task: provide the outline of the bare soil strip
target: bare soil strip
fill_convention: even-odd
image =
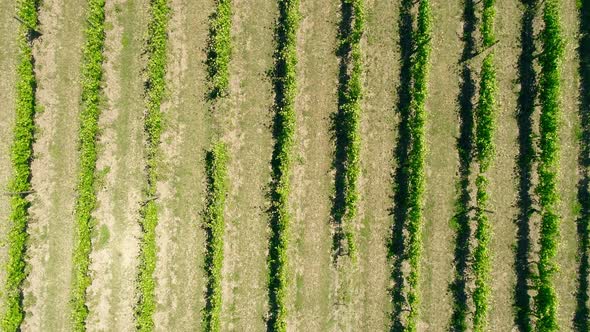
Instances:
[[[363,106],[363,112],[361,116],[361,174],[359,180],[359,188],[360,196],[357,228],[358,266],[353,284],[354,304],[351,314],[350,324],[347,328],[353,331],[375,331],[382,330],[390,323],[391,299],[389,291],[391,277],[387,256],[387,243],[391,235],[391,227],[393,220],[391,215],[393,191],[394,148],[399,120],[395,107],[398,97],[396,92],[399,85],[399,52],[398,25],[399,9],[396,2],[372,0],[365,2],[366,14],[366,32],[362,47],[364,54],[363,64],[365,68]]]
[[[498,43],[494,47],[498,88],[496,114],[496,126],[495,143],[496,153],[492,165],[488,173],[489,185],[489,217],[492,230],[492,240],[490,244],[491,262],[491,292],[488,317],[488,328],[504,331],[510,331],[514,324],[514,310],[512,305],[514,294],[515,277],[514,268],[514,252],[517,230],[514,219],[518,212],[516,202],[518,191],[518,179],[516,175],[518,147],[518,130],[516,116],[519,88],[514,83],[518,78],[518,61],[520,53],[520,12],[518,4],[513,2],[496,1],[496,22],[495,33]]]
[[[15,114],[15,102],[14,89],[16,81],[16,61],[18,54],[16,42],[18,26],[18,22],[12,18],[15,12],[14,1],[8,0],[2,0],[0,3],[0,35],[4,37],[0,41],[0,71],[2,74],[2,80],[0,80],[0,100],[2,100],[2,112],[0,112],[0,191],[5,191],[12,173],[11,168],[10,151],[11,143],[13,139],[13,130]],[[2,195],[0,198],[0,242],[5,243],[7,236],[8,229],[6,221],[8,218],[10,210],[10,196]],[[7,247],[1,245],[0,250],[0,262],[6,262],[7,254]],[[0,285],[5,285],[5,267],[0,268]],[[0,312],[4,312],[4,301],[0,299]]]
[[[73,240],[73,207],[75,195],[75,181],[77,173],[77,121],[79,106],[79,78],[85,3],[81,1],[76,5],[69,6],[58,1],[50,1],[43,2],[40,11],[40,29],[44,35],[38,39],[34,52],[38,85],[37,92],[37,104],[41,106],[41,113],[37,115],[38,136],[33,148],[35,152],[35,158],[32,164],[32,182],[35,193],[31,209],[30,240],[29,254],[31,266],[31,271],[25,291],[25,306],[28,312],[22,329],[43,330],[64,330],[70,326],[69,288],[71,277],[71,263]]]
[[[338,5],[338,1],[321,2],[310,0],[301,0],[300,5],[301,22],[297,40],[298,52],[298,93],[295,104],[296,116],[296,130],[292,164],[293,172],[291,198],[291,222],[288,254],[289,258],[289,280],[288,305],[289,329],[305,331],[329,331],[333,325],[328,318],[333,303],[329,291],[332,287],[332,277],[330,273],[330,206],[331,182],[333,178],[330,174],[331,167],[330,114],[336,112],[337,60],[335,53]]]
[[[202,221],[200,213],[204,206],[205,195],[204,152],[208,145],[207,136],[208,123],[206,119],[207,106],[204,101],[206,90],[205,48],[208,29],[208,15],[213,11],[213,1],[172,0],[169,4],[172,9],[169,27],[169,42],[167,74],[168,98],[162,106],[164,117],[164,130],[161,147],[162,154],[161,173],[161,180],[158,184],[158,203],[161,207],[158,225],[156,231],[158,251],[156,270],[156,299],[158,304],[154,318],[156,331],[180,331],[200,328],[201,310],[204,305],[205,280],[202,266],[205,244],[205,235],[201,227]]]
[[[106,99],[99,125],[102,130],[98,143],[100,147],[97,164],[98,184],[97,196],[99,204],[94,214],[97,221],[93,238],[93,251],[91,255],[91,273],[93,282],[88,291],[88,302],[90,313],[87,326],[89,330],[112,331],[131,331],[134,327],[133,306],[135,302],[135,292],[136,259],[138,252],[137,241],[140,231],[137,221],[137,214],[141,198],[143,159],[142,151],[143,137],[142,118],[143,106],[142,102],[143,84],[140,73],[142,67],[141,52],[146,23],[145,0],[120,0],[106,3],[106,39],[104,71],[106,84],[104,92]]]
[[[555,276],[555,284],[559,302],[558,313],[558,322],[562,330],[572,330],[572,319],[576,308],[577,268],[577,243],[576,220],[580,211],[577,201],[578,161],[580,124],[578,115],[579,79],[577,72],[579,63],[577,54],[579,23],[576,2],[572,1],[561,1],[562,32],[565,43],[565,51],[562,66],[561,98],[562,114],[560,133],[560,165],[558,182],[561,198],[561,211],[560,244],[556,261],[559,265],[559,271]]]
[[[77,157],[78,117],[80,97],[80,63],[84,21],[85,1],[78,0],[72,3],[49,0],[43,2],[40,9],[40,29],[43,34],[39,39],[34,50],[38,86],[37,91],[38,104],[43,108],[36,120],[39,129],[37,141],[34,145],[35,158],[32,164],[32,184],[35,191],[31,208],[30,241],[29,253],[31,268],[24,299],[27,312],[23,329],[52,331],[69,329],[71,312],[69,303],[73,238],[73,209],[75,194],[75,181],[77,174]]]
[[[267,311],[267,269],[266,258],[268,243],[267,191],[270,178],[270,161],[272,150],[271,121],[271,109],[272,103],[271,82],[266,75],[273,65],[272,55],[274,47],[272,28],[278,12],[275,2],[266,0],[235,0],[233,4],[233,57],[230,67],[230,107],[222,131],[229,151],[228,174],[229,183],[226,214],[225,259],[222,274],[223,303],[221,316],[222,330],[240,329],[247,331],[261,331],[265,329],[265,315]]]
[[[458,134],[457,107],[456,99],[459,93],[459,71],[456,66],[457,61],[461,56],[462,44],[460,38],[462,31],[461,18],[463,7],[461,2],[450,2],[442,0],[432,0],[431,4],[433,17],[432,50],[429,87],[429,97],[427,101],[426,140],[427,140],[425,205],[424,212],[423,239],[424,250],[422,258],[421,275],[421,302],[418,330],[436,330],[446,328],[450,319],[452,298],[447,288],[452,279],[453,273],[452,266],[454,233],[449,224],[454,212],[453,206],[455,187],[458,162],[454,147]]]

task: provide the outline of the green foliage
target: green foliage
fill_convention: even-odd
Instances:
[[[358,190],[357,185],[360,169],[359,155],[360,151],[360,132],[359,124],[361,111],[363,65],[362,64],[362,52],[360,44],[364,32],[365,14],[362,0],[344,0],[342,4],[350,9],[350,21],[343,24],[351,24],[342,30],[339,36],[344,66],[348,69],[347,78],[340,86],[339,97],[339,107],[336,137],[341,150],[337,155],[342,168],[341,175],[337,173],[336,186],[337,196],[334,211],[334,218],[337,224],[342,227],[341,234],[335,243],[345,240],[348,245],[348,254],[354,261],[356,254],[356,249],[352,224],[357,213]],[[345,16],[344,20],[349,21]]]
[[[560,218],[558,214],[558,207],[557,174],[559,158],[558,147],[559,124],[560,108],[559,104],[560,92],[560,78],[559,67],[563,53],[563,43],[561,32],[558,0],[546,0],[543,15],[544,27],[540,37],[543,45],[543,51],[539,58],[541,66],[541,72],[539,82],[539,96],[541,107],[538,173],[539,181],[536,191],[538,196],[541,215],[540,247],[539,254],[537,288],[538,293],[535,297],[537,322],[536,331],[555,331],[559,330],[557,319],[557,308],[558,302],[554,284],[554,277],[557,270],[556,256],[558,243]]]
[[[492,46],[495,42],[494,26],[495,10],[495,0],[483,0],[483,10],[481,26],[481,32],[483,43],[484,48]]]
[[[12,177],[8,185],[8,190],[15,193],[28,191],[32,188],[30,182],[31,172],[30,164],[33,156],[32,145],[34,140],[35,92],[36,81],[34,74],[34,64],[30,39],[37,26],[37,16],[38,0],[18,0],[17,5],[17,16],[27,24],[20,25],[17,34],[18,55],[17,70],[15,120],[11,150]],[[10,205],[8,244],[8,260],[6,266],[6,279],[4,287],[5,297],[5,308],[0,327],[1,331],[19,331],[24,318],[22,285],[26,277],[26,264],[25,260],[27,233],[29,201],[22,195],[11,196]]]
[[[210,26],[207,57],[207,61],[209,80],[211,85],[209,95],[210,98],[215,98],[227,95],[229,86],[229,65],[231,54],[231,0],[216,0],[216,9],[210,19]]]
[[[271,205],[269,210],[271,234],[269,246],[268,265],[269,272],[268,283],[269,309],[267,323],[267,331],[286,331],[287,327],[286,297],[287,287],[287,256],[289,216],[287,203],[289,194],[293,139],[295,128],[295,115],[294,102],[296,91],[296,66],[297,62],[296,45],[296,34],[300,20],[298,0],[278,0],[279,10],[279,17],[276,28],[276,37],[275,66],[273,76],[275,95],[273,134],[275,140],[272,158],[272,179],[270,191]]]
[[[140,243],[138,284],[139,298],[135,308],[136,328],[140,331],[150,331],[154,330],[153,314],[156,308],[155,293],[155,282],[154,275],[156,263],[156,236],[155,232],[158,221],[158,207],[154,199],[156,194],[158,174],[157,167],[157,159],[162,130],[162,113],[160,108],[166,89],[165,77],[167,56],[167,26],[169,19],[169,8],[166,0],[150,0],[150,14],[151,18],[148,27],[148,38],[146,48],[148,57],[146,70],[147,80],[145,85],[146,103],[146,113],[144,119],[144,129],[147,140],[145,149],[147,185],[145,191],[147,199],[140,212],[140,224],[142,231],[142,236]]]
[[[222,299],[221,290],[221,271],[223,260],[224,211],[226,191],[226,169],[227,151],[224,143],[216,142],[210,151],[206,152],[207,196],[206,208],[204,212],[204,223],[207,236],[204,267],[207,278],[207,285],[205,295],[205,306],[203,310],[202,331],[220,331],[220,317]],[[229,86],[229,63],[231,55],[231,0],[217,0],[215,12],[210,16],[210,22],[207,59],[209,87],[208,98],[214,103],[228,94]]]
[[[221,293],[221,272],[223,261],[224,212],[226,191],[227,173],[226,165],[227,155],[226,146],[222,143],[216,143],[212,149],[206,153],[207,194],[206,207],[204,214],[204,221],[207,237],[207,245],[205,257],[205,270],[207,278],[206,300],[206,304],[203,310],[204,317],[203,320],[202,330],[206,332],[216,331],[220,331]]]
[[[476,142],[477,160],[479,164],[481,173],[485,173],[488,169],[493,158],[495,151],[493,140],[495,127],[495,116],[497,87],[496,76],[494,65],[494,57],[492,52],[484,59],[482,67],[480,81],[479,99],[476,111]]]
[[[410,310],[407,318],[406,331],[416,331],[419,305],[419,270],[422,247],[422,218],[425,183],[424,167],[425,163],[425,132],[426,110],[425,105],[428,88],[428,71],[431,48],[430,44],[431,32],[431,11],[429,0],[420,0],[418,5],[417,28],[414,37],[416,48],[411,69],[412,84],[411,97],[411,108],[413,112],[410,122],[409,129],[412,140],[408,158],[408,176],[409,190],[407,220],[406,228],[408,236],[406,253],[410,268],[408,280],[407,302]]]
[[[492,234],[492,230],[486,210],[488,199],[487,187],[489,182],[485,174],[493,159],[495,151],[493,140],[494,140],[497,85],[494,63],[494,55],[491,51],[483,61],[480,79],[479,98],[475,116],[476,128],[476,143],[477,161],[479,165],[479,174],[476,179],[476,211],[475,215],[476,227],[475,235],[476,243],[473,255],[473,271],[475,282],[475,288],[473,294],[474,309],[473,324],[473,331],[486,331],[489,302],[491,261],[489,249]],[[483,12],[480,31],[481,30],[484,48],[491,47],[495,42],[494,32],[495,0],[483,0]]]
[[[71,298],[72,307],[73,329],[77,331],[84,331],[88,312],[86,304],[86,291],[91,282],[89,271],[91,246],[91,235],[93,224],[92,212],[96,206],[96,196],[95,189],[97,152],[96,147],[96,140],[98,132],[98,120],[100,113],[100,100],[101,90],[103,53],[105,35],[104,28],[104,10],[105,0],[89,0],[88,6],[87,25],[85,32],[86,41],[83,49],[82,70],[82,107],[80,117],[79,142],[79,170],[75,211],[76,229],[76,237],[73,255],[74,274]]]
[[[476,189],[477,187],[476,202],[477,205],[475,219],[477,225],[475,235],[477,242],[473,255],[473,272],[475,280],[475,288],[473,294],[473,300],[475,308],[473,319],[473,331],[486,331],[487,317],[489,302],[489,296],[491,291],[490,284],[490,278],[491,264],[489,247],[491,239],[492,229],[485,209],[489,198],[487,193],[488,179],[480,173],[476,180]]]

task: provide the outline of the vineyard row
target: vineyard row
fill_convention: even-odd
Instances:
[[[146,48],[148,58],[146,70],[147,81],[145,85],[146,111],[144,118],[144,129],[146,137],[145,157],[146,161],[146,186],[144,194],[147,198],[140,211],[140,223],[142,234],[140,241],[139,268],[137,285],[139,294],[135,309],[136,326],[139,331],[152,331],[154,327],[153,315],[156,309],[155,290],[156,282],[154,276],[156,265],[156,228],[158,221],[158,206],[155,200],[157,196],[156,192],[159,175],[157,166],[162,129],[162,113],[160,108],[165,94],[166,86],[166,81],[165,77],[167,57],[167,27],[169,19],[169,9],[167,0],[151,0],[150,5],[150,21],[148,27],[148,38]]]

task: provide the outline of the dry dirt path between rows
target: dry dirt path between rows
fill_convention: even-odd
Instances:
[[[37,102],[42,111],[36,116],[37,140],[33,147],[35,157],[32,163],[32,185],[35,192],[31,208],[30,239],[28,254],[31,271],[25,284],[24,297],[26,313],[23,330],[54,331],[69,330],[71,309],[69,303],[72,268],[73,227],[74,223],[73,213],[77,172],[77,150],[80,102],[80,64],[85,16],[86,2],[79,0],[66,3],[61,1],[47,0],[41,4],[39,12],[40,31],[44,34],[36,41],[33,54],[36,61],[37,89]]]
[[[330,290],[333,286],[333,277],[330,272],[331,260],[331,235],[330,214],[333,179],[331,167],[333,148],[330,133],[330,115],[337,111],[337,87],[338,61],[335,53],[338,11],[338,1],[319,2],[312,0],[302,0],[300,4],[301,21],[297,36],[297,78],[298,92],[295,103],[296,123],[295,143],[293,150],[293,175],[291,184],[290,209],[292,215],[288,250],[289,264],[288,268],[290,284],[287,298],[288,312],[288,327],[294,331],[329,331],[334,324],[329,318],[334,303],[330,296]]]
[[[222,294],[223,300],[221,316],[222,330],[261,331],[265,329],[265,316],[267,312],[268,295],[267,288],[267,260],[269,228],[267,211],[270,174],[270,163],[272,148],[271,122],[272,118],[271,108],[273,99],[271,82],[267,75],[273,64],[272,56],[274,47],[273,36],[274,21],[278,16],[277,4],[273,1],[263,0],[237,0],[232,2],[233,20],[232,25],[233,58],[230,65],[230,99],[225,122],[220,124],[224,140],[228,145],[229,161],[227,166],[229,186],[226,204],[226,227],[224,251],[224,264],[222,272]]]
[[[493,232],[490,250],[492,255],[491,290],[489,317],[489,326],[502,331],[510,331],[514,325],[513,302],[515,281],[514,258],[517,230],[515,221],[518,214],[517,203],[518,180],[516,170],[517,155],[519,150],[518,142],[517,110],[519,89],[518,80],[518,62],[521,50],[520,43],[520,23],[521,13],[520,8],[516,2],[496,2],[495,35],[499,43],[494,46],[497,81],[498,87],[495,140],[496,154],[488,174],[489,184],[489,215]],[[478,78],[483,57],[479,57],[477,72]]]
[[[400,53],[398,29],[399,10],[397,1],[365,0],[366,28],[364,41],[362,42],[364,71],[364,93],[360,125],[361,143],[360,159],[361,163],[361,174],[359,178],[359,212],[356,224],[356,238],[358,242],[358,265],[352,285],[353,305],[347,330],[354,331],[373,331],[382,330],[389,326],[391,310],[391,297],[388,291],[391,283],[391,272],[387,258],[387,244],[391,235],[392,216],[390,212],[393,207],[392,201],[394,184],[392,175],[395,168],[394,153],[399,118],[396,108],[398,98]]]
[[[104,101],[99,122],[101,132],[98,140],[97,181],[97,194],[98,206],[93,215],[96,219],[90,270],[92,284],[88,290],[88,304],[90,312],[87,325],[88,331],[132,331],[134,327],[133,307],[135,303],[136,293],[135,284],[139,234],[138,213],[143,183],[143,82],[141,78],[141,72],[143,64],[141,56],[147,23],[147,0],[117,0],[107,2],[105,8],[105,20],[106,32],[104,72]]]
[[[168,97],[162,106],[164,117],[164,127],[161,148],[160,180],[158,184],[159,223],[156,229],[156,241],[158,248],[155,277],[157,281],[156,288],[157,309],[154,318],[156,331],[179,331],[199,328],[204,298],[205,283],[203,269],[203,260],[205,235],[203,231],[201,213],[203,209],[205,195],[204,150],[208,147],[207,132],[209,125],[206,120],[207,106],[204,101],[206,90],[205,48],[208,30],[208,17],[213,9],[213,1],[170,0],[169,4],[171,11],[169,26],[169,34],[167,76]]]
[[[448,324],[451,313],[452,298],[448,290],[448,286],[452,280],[453,274],[452,266],[454,242],[454,232],[449,223],[454,213],[455,185],[457,179],[458,159],[455,146],[458,135],[458,110],[457,97],[459,93],[459,71],[457,65],[463,46],[460,37],[462,33],[462,24],[461,20],[463,9],[461,1],[432,0],[430,5],[433,16],[432,29],[432,49],[430,65],[428,98],[426,105],[427,114],[426,127],[427,152],[426,157],[426,183],[423,232],[423,254],[421,260],[421,280],[420,284],[421,302],[418,329],[428,331],[443,331]]]
[[[558,313],[558,321],[561,329],[566,331],[573,329],[572,321],[576,307],[576,295],[578,263],[577,254],[578,244],[577,240],[576,221],[580,210],[577,198],[577,186],[579,177],[578,166],[580,122],[579,117],[579,77],[578,72],[579,62],[578,51],[579,19],[575,1],[561,1],[561,13],[562,33],[565,43],[565,51],[562,65],[561,94],[560,152],[559,191],[561,198],[561,212],[560,243],[556,260],[561,268],[555,276],[555,284],[559,302]]]
[[[2,102],[2,111],[0,111],[0,192],[5,191],[12,175],[11,150],[10,151],[13,139],[13,130],[15,114],[15,96],[16,70],[18,51],[16,42],[18,27],[18,22],[12,18],[15,13],[15,6],[13,0],[0,0],[0,7],[0,49],[0,73],[2,73],[2,80],[0,80],[0,99]],[[6,221],[10,213],[10,196],[0,195],[0,234],[0,243],[5,243],[7,237],[8,229]],[[5,262],[7,258],[7,247],[3,245],[0,248],[0,262]],[[0,271],[0,285],[5,285],[5,269],[3,265]],[[4,296],[0,297],[0,312],[4,312]]]

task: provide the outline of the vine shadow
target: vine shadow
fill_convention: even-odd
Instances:
[[[392,262],[391,278],[394,284],[390,290],[393,306],[391,314],[391,320],[390,331],[404,331],[404,325],[403,314],[405,310],[406,299],[404,293],[404,280],[403,263],[405,259],[404,226],[407,216],[409,188],[409,153],[411,146],[410,122],[411,118],[412,86],[412,56],[415,45],[413,38],[413,18],[412,14],[413,0],[401,0],[399,7],[400,16],[398,21],[400,56],[400,67],[399,80],[400,84],[397,91],[398,97],[398,102],[396,106],[396,111],[399,115],[398,136],[394,153],[397,165],[393,178],[394,186],[394,205],[391,210],[393,221],[390,239],[388,243],[388,257]]]
[[[331,211],[331,222],[333,226],[332,247],[332,263],[337,264],[339,257],[347,254],[346,235],[343,219],[346,213],[347,177],[347,151],[350,141],[347,134],[351,129],[348,125],[345,112],[344,107],[348,102],[347,94],[348,84],[350,80],[350,60],[352,48],[350,41],[347,37],[351,35],[353,27],[353,6],[351,2],[343,0],[341,2],[341,20],[339,24],[338,32],[340,43],[336,51],[336,55],[340,58],[339,67],[338,96],[338,111],[331,116],[331,127],[332,137],[335,143],[335,148],[332,165],[335,172],[334,194]]]
[[[464,46],[460,61],[461,71],[460,93],[458,97],[459,109],[458,113],[460,122],[459,135],[456,142],[459,160],[459,166],[458,170],[459,178],[456,185],[458,193],[455,202],[455,212],[451,222],[455,229],[456,235],[454,253],[454,260],[455,276],[449,287],[453,297],[453,311],[449,327],[449,331],[466,331],[469,311],[467,283],[468,279],[469,259],[471,252],[470,244],[471,232],[471,193],[469,187],[470,183],[471,167],[474,151],[474,117],[476,85],[473,72],[467,61],[477,55],[475,34],[477,27],[477,20],[474,0],[465,0],[463,11],[463,32],[462,39]]]
[[[283,178],[289,174],[284,174],[283,164],[285,157],[283,151],[290,143],[291,138],[284,134],[288,121],[286,114],[282,111],[285,107],[289,107],[290,99],[286,87],[289,65],[286,58],[282,55],[282,51],[288,48],[289,43],[287,27],[288,9],[286,2],[279,2],[279,14],[274,31],[274,40],[276,47],[274,55],[274,67],[267,73],[272,82],[274,97],[274,102],[271,108],[273,115],[272,125],[273,149],[271,160],[271,179],[267,196],[270,201],[270,205],[266,212],[269,218],[270,231],[267,263],[268,269],[268,311],[265,318],[267,331],[274,331],[285,313],[284,285],[286,281],[283,277],[286,267],[284,251],[286,250],[286,242],[284,235],[287,226],[281,216],[281,211],[285,205],[282,191]]]
[[[577,220],[578,246],[579,265],[578,270],[578,282],[576,294],[576,308],[573,320],[574,327],[578,332],[590,330],[589,288],[590,262],[589,263],[590,237],[590,117],[590,1],[585,0],[581,2],[579,17],[580,17],[580,37],[578,50],[580,59],[579,69],[580,79],[580,92],[579,115],[581,129],[579,163],[581,178],[578,184],[578,201],[581,207],[580,215]]]
[[[531,216],[534,212],[533,197],[531,192],[533,167],[535,160],[535,151],[533,137],[533,129],[532,116],[535,110],[535,103],[537,92],[537,79],[534,66],[535,52],[534,19],[537,12],[538,0],[521,0],[521,4],[525,7],[521,22],[521,32],[520,36],[521,50],[518,63],[518,74],[521,87],[519,92],[516,115],[518,130],[518,138],[519,150],[516,162],[516,175],[518,179],[518,196],[516,204],[518,213],[514,221],[517,227],[517,240],[514,261],[516,280],[514,291],[514,301],[513,305],[515,312],[514,322],[520,332],[528,332],[532,330],[532,318],[531,297],[529,291],[532,273],[529,257],[531,246]]]

